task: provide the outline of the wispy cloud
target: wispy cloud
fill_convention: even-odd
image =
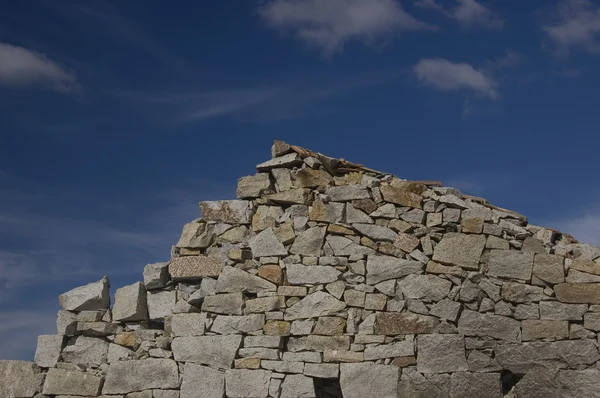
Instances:
[[[327,56],[342,49],[347,42],[354,40],[369,42],[388,37],[395,33],[406,31],[433,31],[435,27],[418,20],[403,10],[399,2],[395,0],[329,0],[325,1],[317,0],[271,0],[259,8],[259,14],[270,27],[286,32],[291,31],[299,39],[312,46],[320,48]]]
[[[553,21],[543,26],[543,30],[555,46],[555,51],[557,55],[567,55],[574,49],[578,49],[593,53],[600,53],[600,4],[588,0],[562,0],[556,9]]]
[[[584,243],[600,246],[600,207],[591,207],[588,210],[570,215],[565,216],[558,219],[550,220],[546,222],[548,226],[569,234],[581,242]]]
[[[466,29],[475,28],[475,27],[494,30],[503,28],[504,22],[489,8],[474,0],[456,0],[456,4],[454,7],[446,8],[442,6],[435,0],[416,0],[414,5],[421,8],[435,10],[443,15],[456,21],[462,28]]]
[[[497,83],[489,76],[467,63],[455,63],[446,59],[440,58],[421,59],[413,68],[414,74],[421,83],[441,91],[456,91],[465,90],[487,98],[494,99],[498,97],[497,88]]]
[[[22,88],[29,87],[41,87],[48,88],[63,93],[70,93],[77,92],[81,89],[74,73],[49,58],[45,55],[29,49],[11,44],[0,42],[0,85]]]
[[[24,311],[0,311],[0,359],[21,359],[33,360],[33,355],[36,349],[37,336],[43,334],[56,334],[56,310],[49,308],[45,310],[39,309],[47,306],[47,303],[35,303],[38,310]]]

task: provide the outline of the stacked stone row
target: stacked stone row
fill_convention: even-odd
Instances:
[[[144,270],[144,282],[117,289],[111,310],[107,278],[61,295],[57,336],[40,336],[34,365],[23,362],[0,362],[0,374],[19,375],[19,380],[5,396],[33,397],[40,392],[50,397],[89,396],[140,398],[211,397],[251,398],[336,397],[536,397],[600,396],[600,377],[597,333],[600,329],[600,248],[579,243],[558,231],[529,225],[524,216],[463,194],[457,189],[403,180],[276,141],[272,159],[257,166],[258,174],[238,180],[237,200],[200,202],[202,218],[185,225],[169,262],[148,265]]]

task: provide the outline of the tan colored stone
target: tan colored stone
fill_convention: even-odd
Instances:
[[[285,245],[289,244],[293,242],[295,238],[295,233],[293,227],[293,222],[287,222],[282,224],[278,227],[273,230],[275,235],[280,242]]]
[[[413,235],[411,235],[404,233],[399,233],[394,243],[394,245],[401,249],[402,251],[410,253],[418,247],[420,243],[419,239]]]
[[[361,245],[364,246],[368,247],[374,250],[377,250],[377,243],[370,239],[364,236],[362,236],[360,242]]]
[[[277,285],[281,285],[283,280],[283,271],[279,265],[272,264],[268,264],[260,267],[258,271],[258,276],[263,278]]]
[[[563,257],[555,255],[537,253],[534,258],[533,275],[546,282],[553,284],[561,283],[565,281],[563,259]]]
[[[312,194],[310,189],[306,188],[299,188],[264,196],[264,198],[272,202],[284,204],[309,204],[312,199]]]
[[[261,359],[259,358],[255,358],[249,357],[251,358],[243,358],[235,359],[234,364],[234,368],[239,369],[259,369],[260,367]]]
[[[600,283],[572,284],[574,283],[562,283],[554,286],[554,289],[557,299],[562,302],[569,303],[577,303],[600,304]]]
[[[401,206],[405,206],[422,209],[422,196],[405,189],[386,185],[379,187],[385,201],[396,204]]]
[[[462,232],[464,233],[481,234],[483,230],[484,219],[480,218],[469,218],[467,219],[463,219],[461,220]]]
[[[569,336],[569,328],[568,321],[552,320],[524,320],[521,322],[522,328],[522,341],[529,341],[539,339],[545,339],[549,338],[558,339],[567,339]]]
[[[181,257],[172,259],[169,265],[169,272],[173,280],[195,280],[207,277],[218,277],[223,265],[220,258],[216,256],[212,256],[200,255],[202,256],[186,257]]]
[[[327,232],[331,234],[344,235],[354,235],[357,233],[356,232],[348,228],[341,226],[342,225],[329,224],[327,228]]]
[[[263,331],[265,335],[278,336],[286,336],[290,335],[291,323],[286,321],[274,320],[268,320],[263,327]]]
[[[331,185],[333,178],[329,173],[324,170],[316,170],[309,168],[305,168],[297,171],[296,179],[294,185],[299,188],[315,188],[320,186],[325,187]]]
[[[397,313],[395,312],[381,312],[376,314],[374,328],[375,334],[390,335],[403,335],[412,334],[433,333],[440,322],[434,317],[406,312]]]
[[[600,275],[600,264],[586,258],[582,257],[578,257],[572,262],[571,269],[577,270],[583,272],[596,275]]]
[[[416,365],[417,362],[416,357],[412,356],[406,356],[404,357],[398,357],[392,360],[391,365],[403,368],[404,367],[412,366]]]

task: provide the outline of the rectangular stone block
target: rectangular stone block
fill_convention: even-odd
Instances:
[[[380,313],[376,313],[374,327],[375,334],[388,335],[399,335],[418,334],[433,333],[435,329],[440,323],[436,318],[429,316],[417,314],[409,312],[382,312]]]
[[[232,364],[242,340],[242,335],[226,335],[224,336],[203,336],[177,337],[173,339],[171,346],[175,360],[179,362],[195,362],[224,369],[231,368]]]
[[[32,362],[13,360],[0,360],[0,397],[32,397],[42,390],[42,384],[44,381],[44,376],[41,372],[41,369]]]
[[[121,361],[111,363],[108,368],[105,382],[102,390],[103,394],[121,394],[150,389],[174,389],[179,387],[179,376],[177,362],[167,359],[143,359],[145,360]]]
[[[91,397],[96,397],[100,394],[100,390],[103,382],[103,378],[95,376],[89,373],[85,373],[77,371],[67,371],[67,370],[51,368],[49,369],[45,379],[43,390],[43,394],[54,395],[73,395]]]
[[[569,337],[569,330],[568,321],[552,320],[524,320],[521,322],[522,326],[522,341],[529,341],[539,339],[545,339],[549,338],[558,339],[565,339]]]
[[[220,221],[229,224],[250,224],[253,213],[253,206],[251,201],[243,200],[225,200],[221,201],[208,201],[200,202],[200,207],[202,214],[202,218],[206,221]]]
[[[189,256],[174,258],[169,262],[169,272],[173,280],[177,281],[192,280],[199,280],[208,277],[218,277],[224,265],[218,256],[202,255],[197,256]]]
[[[577,303],[600,304],[600,283],[562,283],[554,286],[556,297],[559,301],[567,303]]]

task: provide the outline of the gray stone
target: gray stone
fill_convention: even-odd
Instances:
[[[429,335],[419,335],[417,339],[417,348],[418,352],[417,361],[417,368],[420,373],[443,373],[464,371],[468,370],[468,365],[466,359],[464,337],[459,335],[435,334]]]
[[[600,275],[600,264],[593,261],[584,257],[580,257],[575,259],[574,259],[571,265],[571,270],[576,270],[590,274],[596,275]]]
[[[199,336],[177,337],[173,339],[171,346],[176,362],[195,362],[219,368],[231,368],[234,359],[242,340],[242,335],[225,335],[223,336]]]
[[[542,253],[537,253],[534,258],[533,275],[546,282],[553,284],[561,283],[565,281],[564,270],[564,258],[560,256]]]
[[[466,269],[478,270],[481,255],[485,246],[486,240],[484,235],[469,234],[449,233],[444,235],[441,241],[435,246],[434,250],[433,261],[448,265],[459,266]]]
[[[218,231],[214,224],[208,224],[205,222],[192,222],[184,225],[179,241],[176,243],[176,247],[179,248],[200,249],[209,247],[214,241],[217,232],[225,232],[223,231]],[[226,226],[227,229],[232,226],[228,224],[221,224],[222,226]]]
[[[596,362],[600,357],[597,346],[593,340],[581,339],[583,340],[566,340],[551,342],[536,342],[517,344],[501,344],[496,346],[494,350],[496,359],[504,369],[510,370],[512,373],[523,374],[537,367],[556,368],[571,368],[580,365],[590,365]]]
[[[72,339],[62,351],[62,357],[65,362],[87,365],[94,365],[99,366],[106,362],[109,343],[100,338],[96,338],[83,336],[79,336]]]
[[[327,363],[328,364],[320,363],[306,363],[304,369],[304,375],[316,378],[329,379],[337,379],[339,376],[339,364],[335,364]]]
[[[487,355],[480,351],[472,350],[468,356],[467,360],[470,371],[475,372],[488,372],[501,371],[502,368],[495,359]]]
[[[568,274],[566,278],[566,282],[571,283],[595,283],[600,282],[600,276],[583,272],[573,269],[569,269]]]
[[[268,398],[269,384],[272,372],[263,370],[230,369],[225,372],[225,376],[226,396],[232,398]]]
[[[402,220],[403,220],[410,223],[419,224],[423,224],[426,215],[425,212],[419,209],[414,209],[404,213],[400,216]]]
[[[318,291],[305,297],[291,307],[286,310],[285,315],[285,320],[289,320],[304,319],[322,316],[334,315],[347,307],[343,301],[338,300],[329,294],[322,291]]]
[[[343,236],[328,235],[326,238],[326,241],[332,249],[335,256],[342,256],[365,255],[369,255],[377,253],[374,249],[364,246],[362,246]]]
[[[361,210],[356,208],[350,203],[346,203],[345,215],[345,219],[346,223],[350,224],[357,223],[366,223],[370,224],[374,223],[373,219]]]
[[[296,173],[296,178],[294,183],[296,187],[311,188],[325,187],[329,185],[333,182],[333,178],[327,171],[323,170],[314,169],[308,168],[303,168]]]
[[[282,338],[279,336],[266,336],[263,335],[259,336],[248,336],[244,338],[244,347],[248,348],[253,347],[274,348],[278,348],[281,346]]]
[[[261,360],[260,366],[264,369],[269,370],[280,373],[285,373],[298,374],[303,373],[304,367],[304,362],[297,362],[274,360],[268,360],[264,359],[266,360]]]
[[[336,202],[343,202],[362,199],[369,199],[370,195],[366,187],[359,185],[346,185],[342,186],[334,186],[330,187],[325,191],[325,195],[329,196],[330,200]]]
[[[252,293],[257,293],[263,291],[276,291],[276,285],[267,280],[251,274],[240,269],[228,266],[225,266],[218,278],[216,289],[217,292],[235,292],[246,291]]]
[[[337,281],[341,274],[342,273],[335,268],[330,266],[309,266],[294,264],[286,265],[286,273],[288,282],[293,285],[314,284],[324,284]]]
[[[168,281],[169,277],[168,269],[169,263],[167,262],[161,262],[159,263],[149,264],[144,267],[143,275],[144,279],[144,284],[147,290],[154,289],[159,289],[164,287]]]
[[[523,320],[526,319],[540,319],[540,306],[537,304],[518,304],[515,309],[514,315],[515,319]]]
[[[398,285],[405,298],[412,299],[422,299],[436,302],[441,300],[447,296],[452,286],[452,282],[434,275],[423,275],[411,274],[399,281]]]
[[[387,335],[403,335],[414,334],[433,333],[440,324],[438,319],[430,316],[417,314],[409,312],[380,312],[375,314],[374,334]]]
[[[311,351],[322,352],[326,350],[347,351],[350,347],[350,338],[347,336],[326,336],[308,335],[310,336],[296,337],[290,337],[288,343],[287,347],[290,352]]]
[[[250,299],[245,301],[245,313],[259,313],[272,311],[276,311],[285,308],[285,298],[282,296],[268,296],[254,299]]]
[[[184,367],[180,394],[180,398],[196,398],[200,394],[205,398],[223,398],[225,391],[225,376],[224,372],[207,367],[188,362]]]
[[[266,228],[248,241],[250,247],[254,258],[277,256],[285,256],[289,254],[281,242],[277,238],[274,233],[272,228]]]
[[[366,224],[356,223],[351,226],[355,229],[360,233],[376,241],[382,241],[393,242],[397,239],[397,234],[391,229],[374,224]]]
[[[147,293],[147,303],[149,318],[152,320],[161,320],[166,317],[171,315],[176,304],[176,291],[152,291]]]
[[[284,380],[281,387],[281,393],[279,398],[316,398],[314,387],[314,383],[312,378],[302,375],[287,375]]]
[[[345,205],[342,203],[333,202],[326,204],[319,200],[316,200],[313,204],[311,208],[309,217],[311,221],[314,221],[330,223],[335,223],[342,222],[344,218]]]
[[[0,360],[0,397],[14,398],[21,397],[32,397],[42,390],[42,384],[44,381],[44,375],[41,373],[41,369],[37,367],[35,363],[31,362],[16,360]]]
[[[550,300],[551,298],[544,294],[544,289],[537,286],[533,286],[521,283],[511,282],[504,282],[502,286],[501,294],[503,299],[510,302],[519,303],[523,303],[538,302],[544,300]]]
[[[242,292],[237,293],[221,294],[205,297],[202,304],[202,311],[211,312],[219,314],[242,315],[243,311],[244,298]]]
[[[144,360],[122,361],[111,363],[108,367],[106,378],[102,391],[103,394],[120,394],[149,389],[174,389],[179,387],[179,376],[177,362],[167,359],[146,359]]]
[[[599,330],[600,332],[600,313],[596,313],[590,312],[584,315],[584,323],[583,325],[586,329],[598,332]]]
[[[287,154],[277,157],[262,163],[256,166],[257,170],[262,171],[269,170],[275,168],[291,168],[302,164],[302,160],[295,151]]]
[[[563,396],[574,397],[596,398],[600,397],[600,370],[596,369],[585,369],[583,370],[560,370],[558,373],[557,381],[565,395]]]
[[[499,301],[501,299],[500,294],[500,292],[501,288],[497,285],[490,281],[490,279],[486,278],[482,278],[480,282],[479,283],[479,288],[485,292],[489,298],[493,300],[495,302]]]
[[[173,258],[169,264],[169,273],[174,281],[200,280],[200,279],[208,277],[218,277],[223,267],[223,264],[219,256],[215,255],[200,255],[198,256],[189,256]]]
[[[526,253],[512,250],[491,250],[488,265],[488,274],[497,277],[516,279],[526,281],[530,280],[532,271],[534,254],[532,253]]]
[[[364,355],[364,360],[369,361],[387,358],[410,356],[414,355],[414,347],[413,340],[412,339],[408,340],[403,340],[395,342],[388,344],[384,344],[373,346],[369,346],[365,348]]]
[[[284,213],[282,208],[278,206],[268,206],[261,205],[257,209],[253,217],[252,222],[252,231],[260,231],[270,227],[275,227],[278,225],[278,221],[280,220]]]
[[[569,326],[567,321],[555,320],[524,320],[521,322],[522,328],[522,341],[529,341],[539,339],[564,339],[569,337]]]
[[[271,202],[283,204],[292,204],[305,205],[309,204],[312,198],[311,190],[307,188],[298,188],[296,189],[291,189],[286,191],[264,196],[263,198]]]
[[[57,314],[57,318],[56,322],[57,326],[57,334],[71,336],[76,334],[77,330],[77,316],[72,312],[67,311],[63,310],[59,310]]]
[[[236,316],[227,315],[229,316],[218,315],[213,322],[210,330],[215,333],[222,334],[246,334],[261,331],[265,323],[265,314],[250,314],[252,315]]]
[[[326,232],[326,227],[313,227],[299,234],[296,238],[290,249],[291,254],[300,254],[304,256],[320,256]]]
[[[200,202],[200,207],[203,219],[207,221],[218,221],[230,224],[250,224],[253,213],[253,206],[251,201],[243,200],[225,200],[223,201],[208,201]]]
[[[503,398],[502,387],[500,377],[500,373],[479,373],[457,372],[451,375],[450,390],[450,398],[469,398],[474,397],[497,398]]]
[[[398,388],[398,397],[423,398],[448,398],[450,395],[450,375],[446,374],[430,374],[424,375],[414,370],[414,368],[407,368],[402,371],[402,376]]]
[[[59,300],[60,305],[63,310],[73,311],[94,310],[108,309],[110,307],[109,284],[108,278],[104,276],[104,278],[96,282],[91,283],[84,286],[78,287],[60,295]]]
[[[207,319],[207,315],[204,313],[184,313],[180,314],[174,314],[171,319],[171,331],[172,335],[177,337],[184,336],[196,336],[203,335],[205,331],[205,326]]]
[[[366,397],[375,398],[394,398],[398,396],[398,381],[400,377],[400,368],[393,366],[382,365],[369,363],[355,363],[351,364],[340,364],[340,384],[342,392],[344,398],[362,398]]]
[[[107,363],[110,363],[125,360],[132,359],[134,354],[132,350],[117,344],[110,343],[109,346],[107,356]]]
[[[112,312],[113,320],[117,321],[126,322],[144,321],[148,319],[148,311],[147,306],[146,291],[143,284],[140,281],[133,284],[116,290],[115,297],[115,303]]]
[[[468,336],[491,337],[512,342],[518,342],[520,334],[520,322],[507,317],[487,314],[483,314],[473,311],[464,309],[458,321],[458,329],[459,333]]]
[[[582,320],[583,314],[587,311],[588,307],[586,304],[568,304],[552,301],[545,302],[540,302],[539,307],[541,319],[556,320],[561,320],[578,321]]]
[[[257,173],[259,174],[239,178],[238,181],[236,193],[237,198],[243,199],[250,198],[256,198],[266,194],[270,194],[274,192],[272,183],[269,173]]]
[[[49,395],[71,395],[96,397],[100,394],[103,378],[95,376],[89,373],[85,373],[78,371],[72,371],[50,368],[46,376],[42,392]]]
[[[367,262],[367,283],[370,285],[374,285],[386,280],[402,278],[407,275],[420,272],[425,267],[421,262],[406,260],[390,256],[373,256],[369,255]]]
[[[65,336],[59,335],[39,335],[37,341],[37,347],[34,361],[39,366],[48,368],[55,367],[56,363],[59,361]]]
[[[432,306],[429,313],[434,316],[453,322],[457,321],[459,313],[461,309],[461,304],[457,302],[447,299],[443,299],[437,303]]]

